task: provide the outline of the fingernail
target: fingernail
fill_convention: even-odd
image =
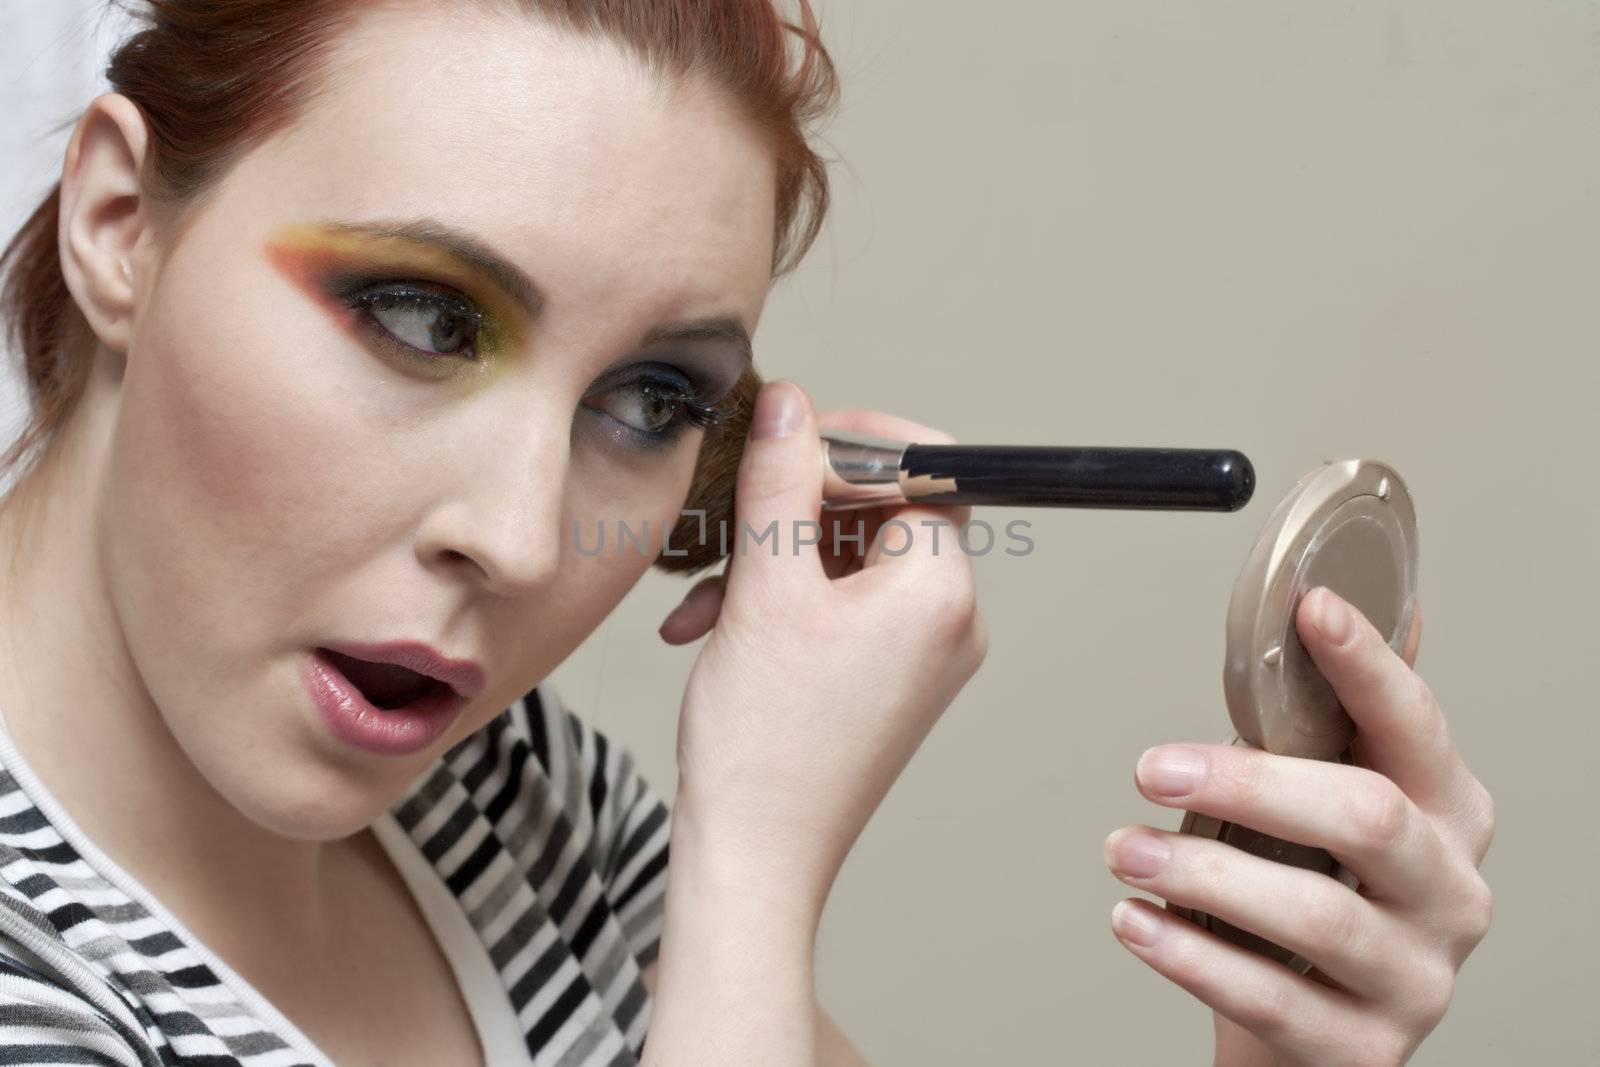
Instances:
[[[1105,849],[1108,863],[1119,875],[1136,878],[1148,878],[1159,874],[1170,858],[1170,848],[1164,840],[1150,833],[1136,829],[1120,829],[1107,838]]]
[[[1136,777],[1141,784],[1151,792],[1164,797],[1180,797],[1194,792],[1203,781],[1206,771],[1206,761],[1198,751],[1182,746],[1160,746],[1145,750],[1136,766]]]
[[[1114,933],[1123,940],[1144,947],[1153,947],[1159,939],[1161,928],[1159,921],[1148,914],[1145,909],[1136,906],[1127,900],[1117,902],[1113,909],[1111,919]]]
[[[1313,610],[1315,624],[1327,640],[1336,646],[1341,645],[1348,639],[1351,631],[1352,621],[1350,609],[1342,600],[1325,587],[1319,587],[1318,600]]]
[[[775,381],[761,391],[753,414],[750,432],[752,439],[770,439],[783,438],[792,434],[799,425],[801,413],[800,400],[796,388],[786,382]]]

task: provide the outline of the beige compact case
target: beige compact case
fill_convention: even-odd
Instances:
[[[1415,606],[1418,551],[1414,506],[1403,480],[1390,466],[1371,460],[1331,461],[1301,479],[1268,517],[1236,581],[1228,611],[1223,679],[1226,702],[1235,731],[1229,740],[1280,755],[1351,762],[1355,727],[1300,641],[1294,621],[1302,596],[1316,586],[1327,586],[1359,609],[1398,652],[1409,633]],[[1356,879],[1323,850],[1277,839],[1249,828],[1188,811],[1179,830],[1224,841],[1259,856],[1328,874],[1355,888]],[[1305,958],[1201,911],[1168,904],[1166,908],[1233,942],[1272,957],[1304,974],[1312,965]]]

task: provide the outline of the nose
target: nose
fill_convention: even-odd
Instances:
[[[560,567],[567,478],[570,455],[570,422],[547,417],[541,429],[522,424],[514,434],[499,433],[484,447],[465,448],[463,462],[450,465],[451,482],[419,532],[416,549],[425,566],[464,571],[485,590],[501,596],[525,595],[549,585]]]

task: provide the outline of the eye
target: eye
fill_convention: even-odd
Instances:
[[[459,356],[475,360],[477,333],[484,317],[471,303],[451,293],[427,288],[410,282],[365,288],[347,298],[349,305],[391,340],[423,354],[423,358],[439,356]]]
[[[726,414],[690,382],[674,373],[651,375],[618,384],[592,394],[584,400],[584,405],[605,414],[644,437],[660,440],[670,437],[685,424],[706,426],[720,420]]]

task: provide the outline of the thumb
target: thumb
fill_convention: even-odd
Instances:
[[[766,586],[781,576],[784,581],[825,580],[819,551],[823,456],[813,407],[804,390],[791,381],[780,379],[765,383],[757,397],[748,439],[741,460],[735,488],[735,528],[730,538],[729,553],[740,562],[728,574],[728,597],[739,597],[741,586]]]

